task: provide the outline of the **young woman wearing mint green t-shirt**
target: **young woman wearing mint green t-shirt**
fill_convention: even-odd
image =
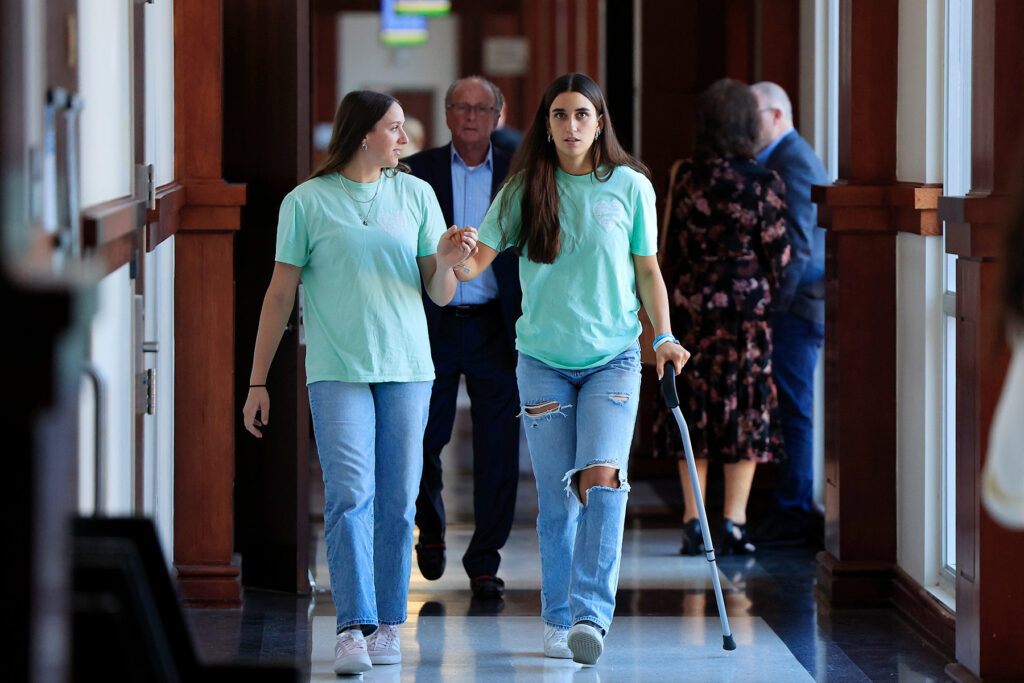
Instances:
[[[397,169],[406,138],[402,108],[393,97],[369,91],[347,93],[337,111],[326,163],[285,198],[280,209],[275,269],[263,303],[244,413],[245,428],[259,438],[269,423],[268,371],[290,314],[300,277],[304,285],[304,320],[307,340],[306,371],[312,417],[325,486],[325,537],[338,630],[334,666],[335,673],[361,673],[376,664],[395,664],[401,660],[397,626],[405,621],[410,576],[414,513],[422,463],[422,441],[434,375],[421,296],[421,283],[438,306],[451,301],[457,284],[451,269],[475,249],[474,234],[446,228],[435,195],[429,185]]]
[[[626,469],[637,409],[640,380],[638,294],[655,327],[657,367],[660,376],[667,361],[680,370],[690,355],[671,335],[666,291],[655,255],[657,238],[654,194],[644,166],[625,152],[616,140],[601,91],[590,77],[574,72],[556,79],[548,88],[513,163],[508,179],[479,228],[477,251],[455,271],[460,280],[470,279],[482,271],[507,244],[519,249],[524,311],[516,326],[519,359],[517,377],[539,500],[538,531],[542,565],[542,613],[545,655],[595,664],[613,615],[628,487]]]

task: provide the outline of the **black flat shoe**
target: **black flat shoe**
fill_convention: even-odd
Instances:
[[[432,542],[424,542],[422,541],[415,546],[418,567],[424,578],[428,580],[436,580],[442,576],[446,565],[446,546],[443,540]]]
[[[723,522],[723,537],[721,555],[733,554],[738,555],[744,555],[754,553],[757,548],[750,541],[747,535],[745,524],[736,524],[731,520],[727,518]]]
[[[704,552],[704,546],[699,519],[695,518],[684,524],[682,532],[682,541],[679,553],[682,555],[696,556]]]
[[[504,581],[496,576],[482,575],[471,579],[471,589],[473,597],[479,599],[493,599],[500,598],[504,591]]]

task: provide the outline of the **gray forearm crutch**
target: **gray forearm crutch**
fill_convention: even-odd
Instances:
[[[736,650],[736,644],[730,630],[713,547],[704,504],[699,482],[687,425],[680,410],[675,381],[675,366],[671,363],[665,363],[662,381],[662,391],[666,405],[670,408],[680,430],[695,503],[697,507],[706,556],[709,566],[723,632],[723,649],[728,650]]]

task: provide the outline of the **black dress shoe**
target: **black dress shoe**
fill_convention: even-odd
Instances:
[[[503,580],[497,577],[488,575],[482,575],[471,579],[471,590],[474,598],[483,599],[493,599],[500,598],[504,591],[504,584]]]
[[[774,514],[759,524],[751,531],[750,540],[764,547],[791,547],[802,546],[808,542],[809,524],[805,521],[798,520],[787,515]]]
[[[432,542],[426,542],[422,540],[415,546],[418,568],[425,579],[430,580],[436,580],[442,576],[446,566],[446,546],[443,540]]]
[[[679,551],[681,555],[686,555],[695,556],[704,552],[704,546],[700,524],[698,518],[694,518],[684,524],[682,534],[682,543]]]
[[[730,554],[741,555],[751,554],[757,549],[747,536],[745,524],[737,524],[726,517],[723,524],[723,538],[721,554],[726,555]]]

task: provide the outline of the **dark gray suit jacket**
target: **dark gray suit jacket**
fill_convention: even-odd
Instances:
[[[810,198],[811,186],[815,184],[830,184],[827,172],[811,146],[794,129],[784,136],[765,162],[765,166],[777,172],[786,185],[784,217],[791,246],[791,262],[785,273],[773,311],[786,312],[815,323],[824,324],[825,316],[824,296],[825,252],[825,231],[817,225],[817,208]]]
[[[428,182],[434,190],[441,208],[447,226],[453,225],[453,195],[451,175],[451,143],[443,146],[422,151],[403,160],[410,168],[413,175]],[[521,315],[521,301],[522,297],[518,273],[518,256],[510,249],[506,249],[497,256],[491,265],[497,281],[499,299],[502,305],[507,331],[511,345],[515,348],[515,323]],[[511,157],[496,146],[492,145],[492,182],[490,200],[494,197],[508,173]],[[433,337],[433,329],[440,319],[441,309],[424,295],[425,308],[428,326]]]

